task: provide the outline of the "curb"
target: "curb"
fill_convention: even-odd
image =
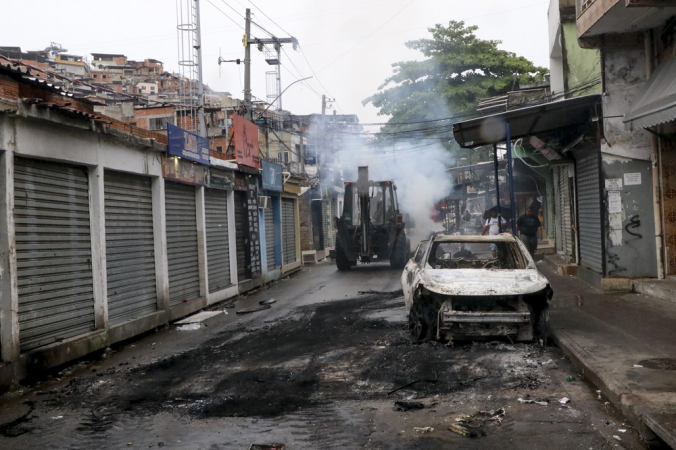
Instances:
[[[659,437],[675,449],[676,437],[666,433],[661,433],[664,429],[657,424],[654,420],[650,419],[651,415],[647,410],[646,406],[639,395],[632,394],[623,386],[614,382],[611,376],[603,374],[603,367],[593,365],[588,355],[569,337],[564,330],[551,330],[551,338],[553,342],[573,364],[580,371],[582,376],[598,388],[609,400],[632,424],[639,432],[641,437],[647,442],[656,441]],[[645,416],[649,420],[644,420]]]

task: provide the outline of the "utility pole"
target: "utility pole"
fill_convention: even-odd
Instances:
[[[247,112],[245,117],[249,120],[252,120],[251,79],[251,56],[250,45],[251,15],[250,9],[248,7],[246,10],[245,34],[243,38],[243,42],[245,49],[245,56],[244,60],[245,68],[245,72],[244,79],[245,77],[244,92],[244,101]]]

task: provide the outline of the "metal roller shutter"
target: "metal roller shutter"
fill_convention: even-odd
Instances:
[[[562,167],[558,169],[559,171],[559,199],[561,207],[561,221],[562,233],[561,237],[564,251],[566,256],[573,257],[573,239],[571,225],[571,221],[572,215],[569,185],[568,168],[566,167]]]
[[[229,250],[228,220],[227,211],[227,192],[223,190],[211,189],[205,189],[205,213],[206,225],[207,257],[209,288],[210,293],[216,292],[225,288],[231,284]]]
[[[282,198],[282,234],[283,256],[283,264],[288,264],[296,261],[296,242],[295,219],[295,209],[293,200]]]
[[[151,178],[126,174],[106,170],[104,176],[107,286],[109,323],[115,324],[150,314],[157,310],[152,199]]]
[[[248,251],[247,241],[248,231],[248,225],[246,213],[246,205],[247,199],[246,192],[241,191],[234,192],[235,204],[236,245],[237,263],[237,272],[239,282],[248,279],[247,274],[248,273],[246,261],[246,255]]]
[[[89,204],[89,193],[87,169],[78,167],[21,158],[16,158],[14,173],[14,217],[16,237],[20,348],[22,352],[92,331],[95,325]]]
[[[267,265],[269,271],[275,268],[275,253],[274,230],[274,216],[272,207],[271,203],[268,208],[264,210],[265,222],[265,234],[267,250]]]
[[[576,155],[578,222],[580,265],[600,274],[603,274],[603,251],[601,213],[601,190],[599,165],[600,155],[594,151]]]
[[[168,268],[169,280],[169,300],[170,306],[175,306],[186,300],[193,300],[200,297],[199,281],[198,248],[196,214],[195,190],[194,186],[177,183],[165,180],[165,201],[166,223]]]

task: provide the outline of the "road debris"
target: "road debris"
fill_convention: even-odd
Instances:
[[[464,426],[456,424],[450,424],[448,427],[449,430],[466,437],[472,437],[476,436],[476,433],[468,428]]]
[[[64,416],[60,415],[58,416],[54,416],[50,418],[53,420],[58,420],[63,419]]]
[[[565,404],[570,402],[570,399],[566,397],[563,397],[558,399],[558,402],[562,404]]]
[[[540,405],[544,406],[548,406],[550,400],[541,398],[533,400],[534,399],[528,399],[518,398],[518,402],[525,404],[531,404],[531,403]]]
[[[395,411],[400,411],[419,410],[425,408],[424,404],[420,402],[406,401],[397,401],[394,403],[395,407]]]
[[[286,449],[284,444],[275,443],[273,444],[251,444],[249,448],[249,450],[282,450]]]
[[[358,291],[358,294],[363,295],[375,294],[384,295],[392,295],[394,296],[399,295],[403,295],[403,290],[401,289],[393,291],[378,291],[371,289],[370,290],[364,291]]]
[[[621,436],[615,435],[612,436],[612,437],[617,440],[619,441],[623,440],[619,437]]]
[[[576,380],[575,377],[569,375],[565,377],[565,381],[570,382],[572,382]]]
[[[433,432],[434,430],[434,428],[430,426],[425,426],[427,427],[414,427],[414,431],[421,434]]]
[[[264,300],[259,302],[259,305],[269,305],[277,302],[277,300],[273,298],[266,300]]]
[[[634,364],[633,367],[636,368],[644,368],[644,366],[640,364]]]
[[[438,380],[438,375],[436,371],[434,371],[434,379],[420,379],[412,381],[396,388],[388,392],[388,395],[410,386],[419,382],[425,382],[436,383]]]
[[[235,314],[240,315],[247,314],[257,312],[269,309],[271,309],[271,305],[267,304],[269,305],[263,305],[255,307],[249,309],[237,310]]]
[[[178,326],[176,329],[180,331],[191,331],[199,329],[201,327],[200,323],[191,323],[186,325]]]
[[[476,428],[480,428],[487,424],[485,422],[494,422],[498,426],[502,424],[502,418],[505,417],[505,407],[492,410],[484,411],[480,411],[473,414],[463,414],[455,418],[455,421],[460,425],[468,429]]]

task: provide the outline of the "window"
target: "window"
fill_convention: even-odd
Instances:
[[[160,118],[150,118],[148,124],[149,122],[149,130],[162,130],[167,129],[167,123],[172,123],[173,125],[173,118],[169,117],[164,117]]]
[[[223,151],[223,147],[221,146],[217,146],[216,149],[217,152],[222,153]]]

